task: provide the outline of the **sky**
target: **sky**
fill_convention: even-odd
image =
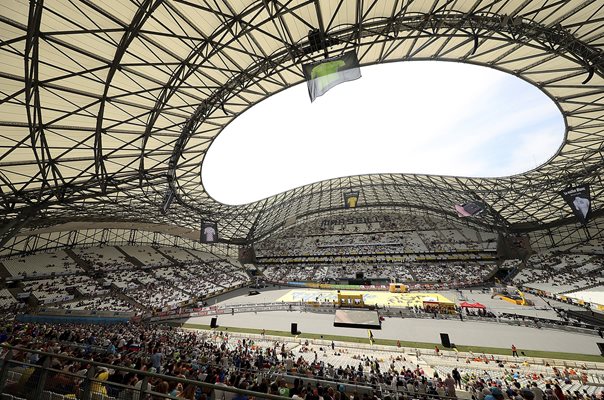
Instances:
[[[478,177],[498,177],[521,173],[543,164],[556,153],[564,138],[564,121],[554,102],[534,86],[516,77],[490,68],[451,62],[414,61],[375,65],[361,68],[362,78],[338,85],[311,104],[305,82],[276,94],[252,107],[239,116],[220,133],[208,151],[202,166],[202,182],[208,193],[217,201],[234,205],[252,202],[313,182],[344,176],[375,173],[410,173]]]

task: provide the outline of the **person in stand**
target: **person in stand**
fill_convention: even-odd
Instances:
[[[515,345],[513,343],[511,347],[512,352],[512,356],[517,357],[518,357],[517,349]]]
[[[539,388],[536,382],[532,382],[530,390],[533,394],[534,400],[544,400],[545,396],[545,395],[542,389]]]
[[[556,384],[555,382],[553,391],[558,400],[566,400],[566,398],[561,388],[557,382]]]
[[[458,368],[454,368],[452,372],[452,376],[455,382],[455,385],[462,389],[462,381],[460,372],[456,369]]]
[[[446,396],[451,397],[455,398],[456,397],[455,386],[455,381],[451,376],[451,374],[447,374],[447,378],[444,381],[445,388],[446,390]]]
[[[435,352],[436,356],[439,356],[439,352],[440,352],[439,348],[436,344],[435,346]]]

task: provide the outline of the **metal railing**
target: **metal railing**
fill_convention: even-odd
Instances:
[[[288,400],[288,397],[254,391],[218,384],[207,383],[200,380],[171,376],[78,358],[23,348],[1,345],[0,349],[7,350],[5,356],[1,359],[0,386],[1,399],[8,398],[34,400],[65,400],[69,399],[92,400],[124,400],[197,399],[203,394],[209,399],[223,400],[225,393],[232,393],[232,398],[248,398],[274,400]],[[111,369],[129,380],[128,384],[108,380]],[[256,374],[254,378],[258,379],[260,375]]]
[[[136,400],[191,399],[196,400],[204,397],[211,400],[246,399],[287,400],[291,398],[277,395],[259,392],[218,384],[213,384],[198,380],[165,375],[99,362],[2,344],[0,348],[7,352],[0,360],[0,399],[53,400],[77,399],[82,400]],[[291,384],[298,377],[303,385],[313,384],[326,387],[333,383],[336,389],[341,385],[345,392],[357,395],[379,393],[381,398],[388,397],[392,399],[417,398],[445,400],[453,399],[428,393],[411,393],[404,389],[377,383],[362,384],[333,379],[304,375],[298,375],[267,369],[269,370],[248,372],[247,376],[256,380],[266,378]],[[111,370],[131,380],[126,383],[108,380]]]
[[[416,312],[405,307],[387,307],[379,309],[380,315],[385,317],[402,318],[429,319],[457,320],[492,323],[494,324],[501,323],[513,326],[522,326],[543,329],[549,329],[593,335],[599,335],[596,327],[585,324],[575,324],[568,322],[521,315],[515,316],[511,314],[507,318],[504,314],[498,317],[494,316],[464,315],[455,314],[431,313],[420,310]],[[150,322],[163,322],[177,319],[190,318],[201,316],[217,316],[227,314],[280,311],[291,311],[333,314],[338,307],[329,302],[311,304],[303,302],[272,302],[270,303],[236,304],[221,306],[215,306],[201,311],[161,316],[151,317]]]

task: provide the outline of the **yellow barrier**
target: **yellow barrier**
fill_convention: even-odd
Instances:
[[[507,302],[518,305],[526,305],[526,303],[524,299],[513,299],[509,297],[499,294],[497,294],[498,297]]]

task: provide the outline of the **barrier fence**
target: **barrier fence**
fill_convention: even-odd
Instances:
[[[513,326],[520,326],[544,329],[554,329],[583,334],[598,335],[598,327],[593,326],[582,323],[577,323],[540,318],[519,315],[504,318],[469,315],[451,314],[438,314],[423,312],[415,312],[407,308],[386,307],[388,308],[379,308],[380,315],[384,317],[430,319],[458,320],[491,323],[503,323]],[[275,311],[291,311],[334,314],[337,306],[331,303],[297,302],[293,303],[273,302],[274,303],[238,304],[192,309],[186,309],[146,318],[151,322],[162,322],[172,320],[208,316],[216,316],[228,314]]]
[[[198,380],[181,378],[72,357],[22,348],[17,348],[1,345],[0,348],[7,351],[1,360],[0,379],[0,400],[66,400],[70,399],[87,400],[152,400],[175,399],[197,399],[205,397],[209,400],[223,400],[227,398],[226,393],[231,393],[234,398],[246,398],[258,400],[289,400],[291,398],[218,384],[211,384]],[[256,382],[265,379],[269,382],[281,381],[291,386],[296,379],[300,380],[303,387],[312,386],[325,388],[329,386],[354,396],[355,399],[366,394],[372,399],[374,394],[384,399],[412,399],[451,400],[455,398],[434,394],[414,395],[401,388],[382,384],[362,383],[285,372],[274,369],[257,370],[244,372]],[[110,370],[131,377],[130,384],[124,384],[108,381]],[[174,388],[178,391],[177,395],[169,394]],[[37,361],[32,361],[32,355],[37,355]],[[236,372],[235,368],[230,368],[231,372]]]
[[[100,400],[199,399],[204,394],[208,400],[223,400],[225,392],[257,399],[284,400],[289,398],[226,386],[207,383],[194,379],[180,378],[78,358],[5,345],[0,345],[0,352],[5,353],[0,360],[0,399],[5,400],[21,399],[34,400],[65,400],[69,399]],[[298,374],[277,368],[238,370],[231,366],[226,366],[230,371],[245,374],[254,381],[281,379],[290,383],[297,378],[308,384],[327,386],[342,386],[346,392],[360,396],[364,394],[378,394],[380,398],[402,399],[410,397],[404,388],[388,385],[353,382],[325,377]],[[573,367],[589,370],[590,381],[594,384],[603,385],[604,375],[603,364],[535,358],[528,358],[533,368],[539,368],[548,371],[555,366]],[[356,349],[379,350],[402,354],[414,353],[418,356],[431,355],[431,351],[400,347],[384,346],[359,343],[352,346]],[[443,350],[439,357],[439,363],[445,365],[449,364],[454,365],[454,360],[476,356],[471,353],[447,351]],[[302,339],[286,338],[275,336],[230,334],[232,338],[248,338],[282,341],[293,341],[300,343]],[[110,369],[130,377],[127,384],[108,381]],[[332,341],[315,339],[310,341],[312,345],[328,347]],[[425,394],[422,398],[448,400],[447,397]],[[507,362],[515,362],[516,358],[504,356],[497,357]],[[169,394],[175,388],[180,392],[180,398]],[[346,347],[347,343],[338,343],[338,347]],[[196,371],[201,372],[199,365]]]
[[[1,361],[0,378],[0,399],[53,400],[77,399],[82,400],[132,400],[195,399],[205,394],[208,399],[221,400],[225,392],[257,399],[278,400],[288,400],[288,397],[256,392],[224,385],[211,384],[197,380],[188,379],[148,372],[94,361],[38,351],[1,345],[2,350],[8,350]],[[122,384],[108,381],[109,369],[132,377],[131,384]],[[174,388],[182,392],[179,397],[169,394]],[[37,357],[36,363],[31,361]]]
[[[520,358],[509,355],[498,354],[496,358],[507,363],[511,363],[515,364],[524,361],[528,361],[532,367],[537,366],[542,366],[548,368],[549,372],[553,372],[553,367],[563,368],[586,369],[591,371],[591,373],[597,375],[593,382],[604,383],[604,357],[602,362],[593,362],[524,356]],[[383,351],[399,355],[410,354],[417,357],[430,356],[436,356],[433,349],[420,348],[374,344],[370,344],[368,338],[366,343],[335,342],[339,348],[345,348],[359,350],[366,350],[368,353],[374,351]],[[228,331],[229,340],[240,339],[266,340],[276,342],[302,344],[306,342],[315,347],[319,347],[330,348],[332,340],[312,338],[303,338],[292,336],[280,336],[265,334],[238,333]],[[446,364],[448,361],[457,363],[457,360],[473,359],[484,356],[482,353],[476,353],[469,351],[461,351],[439,347],[439,363]],[[215,332],[216,340],[220,340],[219,332]],[[491,366],[495,370],[500,370],[499,366]],[[185,330],[190,330],[187,328],[181,328]],[[481,368],[485,367],[481,363]]]

